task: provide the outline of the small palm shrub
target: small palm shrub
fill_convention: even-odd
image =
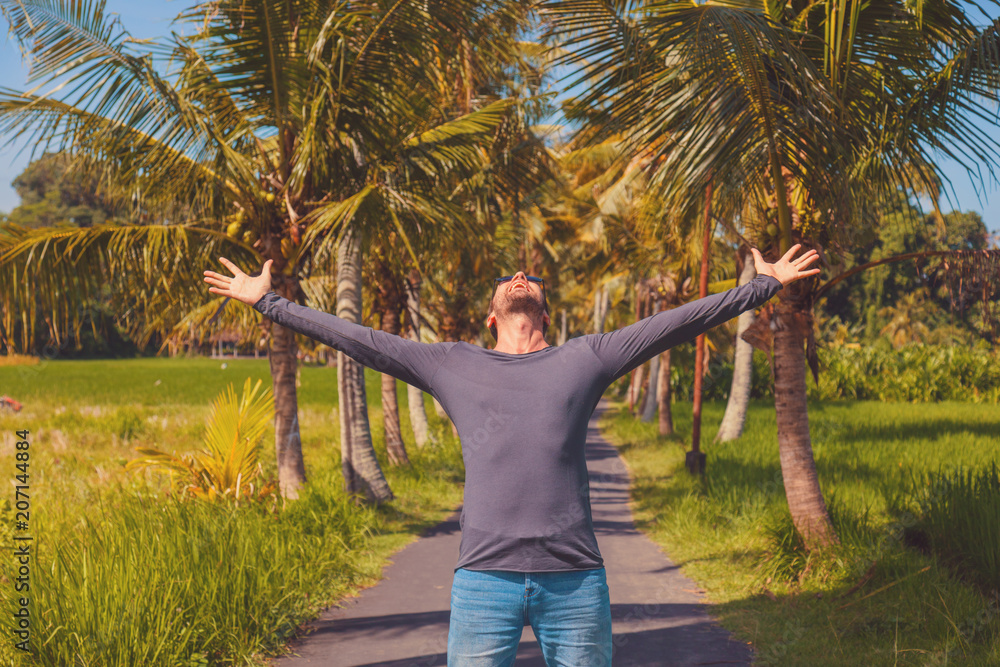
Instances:
[[[143,447],[134,448],[141,456],[127,463],[126,470],[136,470],[150,467],[165,469],[171,474],[171,488],[179,497],[193,497],[205,500],[261,500],[275,495],[278,487],[273,480],[262,482],[256,481],[264,476],[258,458],[261,441],[274,416],[273,395],[269,387],[262,390],[262,380],[258,379],[251,389],[251,379],[247,378],[244,384],[242,399],[237,400],[231,384],[216,400],[204,435],[205,449],[197,453],[169,454],[153,448]]]

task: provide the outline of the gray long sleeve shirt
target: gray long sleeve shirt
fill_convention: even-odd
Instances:
[[[473,570],[504,570],[531,572],[597,569],[603,565],[592,523],[585,451],[587,424],[602,394],[612,382],[654,356],[766,302],[783,287],[775,277],[759,275],[749,283],[651,316],[608,333],[579,336],[561,344],[522,354],[500,352],[461,342],[421,343],[370,328],[295,303],[269,291],[253,307],[273,321],[341,351],[366,366],[400,379],[436,397],[456,426],[462,445],[466,476],[460,525],[462,533],[457,566]]]

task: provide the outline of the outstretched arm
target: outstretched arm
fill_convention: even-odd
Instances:
[[[213,285],[208,291],[231,297],[253,306],[255,310],[282,326],[312,338],[346,354],[363,365],[398,378],[429,393],[433,393],[430,386],[433,376],[448,350],[454,343],[422,343],[350,322],[337,316],[300,305],[270,290],[270,260],[266,261],[259,276],[249,277],[228,259],[219,258],[234,274],[232,278],[205,270],[205,281]]]
[[[704,332],[768,301],[786,285],[798,279],[819,273],[819,268],[804,270],[819,256],[812,249],[796,260],[790,259],[801,244],[796,244],[777,263],[767,264],[756,249],[751,249],[758,275],[752,281],[724,292],[693,301],[673,309],[657,313],[632,324],[604,334],[592,334],[584,337],[604,366],[611,382],[654,356],[681,343],[691,340]]]

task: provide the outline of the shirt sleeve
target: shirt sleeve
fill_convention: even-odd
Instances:
[[[758,275],[752,280],[740,286],[684,304],[674,309],[658,312],[635,323],[604,334],[591,334],[584,337],[604,366],[611,382],[655,356],[679,344],[686,342],[748,310],[756,308],[765,303],[782,289],[782,283],[771,275]]]
[[[431,384],[435,373],[454,342],[425,343],[415,341],[348,321],[335,315],[303,306],[281,296],[270,290],[254,304],[253,308],[280,325],[321,342],[345,354],[365,366],[397,378],[433,395]]]

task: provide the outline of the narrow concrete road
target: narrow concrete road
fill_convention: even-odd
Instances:
[[[707,616],[695,583],[683,575],[652,541],[635,529],[629,505],[629,474],[616,449],[601,437],[595,421],[607,405],[603,398],[589,424],[587,450],[593,518],[599,545],[605,563],[611,600],[615,667],[675,665],[750,665],[751,648],[733,639]],[[336,607],[327,609],[290,647],[295,654],[274,660],[273,667],[430,667],[446,665],[450,594],[460,538],[458,512],[398,552],[378,583]],[[530,626],[525,626],[515,664],[519,667],[546,667]]]

